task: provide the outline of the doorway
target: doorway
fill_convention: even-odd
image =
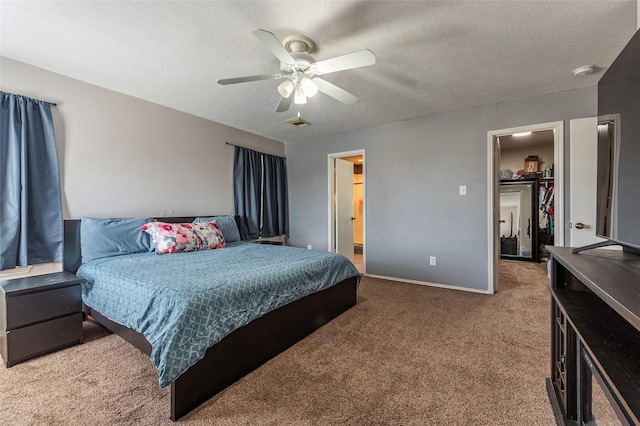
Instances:
[[[328,185],[329,251],[339,253],[350,259],[361,273],[365,274],[366,264],[366,245],[365,158],[365,150],[359,150],[330,154],[328,156]]]
[[[552,168],[554,193],[553,202],[553,216],[554,228],[552,245],[564,246],[564,127],[561,121],[491,131],[487,132],[488,154],[488,253],[488,273],[489,293],[493,293],[499,290],[499,268],[501,243],[500,226],[501,220],[500,204],[501,170],[508,169],[501,166],[501,142],[527,133],[529,134],[548,131],[553,138],[553,153]],[[524,175],[525,157],[522,157],[522,169]],[[542,171],[541,177],[548,173],[545,167]],[[529,173],[540,172],[537,168]],[[520,169],[510,171],[518,173]]]

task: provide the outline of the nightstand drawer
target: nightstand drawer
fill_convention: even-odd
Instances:
[[[13,297],[8,297],[6,301],[7,318],[6,329],[11,330],[39,322],[67,315],[81,311],[81,289],[79,284],[55,289],[31,293]]]
[[[7,367],[11,366],[23,361],[81,342],[83,337],[82,322],[82,313],[79,312],[74,314],[15,330],[8,331],[4,337],[7,339],[6,345],[0,344],[3,350],[8,350],[3,355]]]

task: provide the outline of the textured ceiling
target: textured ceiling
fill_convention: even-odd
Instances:
[[[602,73],[576,79],[572,72],[576,67],[590,64],[606,69],[636,30],[636,1],[320,1],[120,2],[0,1],[1,27],[0,55],[283,142],[291,142],[439,113],[594,85]],[[251,32],[259,28],[273,32],[281,40],[292,34],[303,34],[316,42],[315,60],[322,60],[363,49],[371,49],[378,58],[375,66],[324,75],[326,79],[361,98],[354,106],[345,106],[320,92],[300,108],[301,116],[313,124],[299,129],[284,121],[297,113],[297,107],[283,113],[276,113],[278,81],[262,81],[226,86],[215,83],[221,78],[278,72],[278,61]]]

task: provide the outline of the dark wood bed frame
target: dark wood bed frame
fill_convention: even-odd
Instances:
[[[205,357],[189,368],[171,384],[171,407],[170,418],[175,421],[201,404],[333,319],[356,304],[357,278],[350,278],[331,287],[308,296],[268,313],[233,332],[207,350]],[[81,264],[80,237],[80,220],[65,220],[64,233],[64,270],[75,273]],[[83,306],[85,313],[97,322],[123,338],[146,354],[151,354],[151,345],[142,334],[114,322],[87,306]],[[161,221],[175,223],[192,221],[195,217],[157,218]]]

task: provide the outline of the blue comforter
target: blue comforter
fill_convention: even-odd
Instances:
[[[295,248],[247,243],[240,243],[221,249],[164,255],[141,253],[99,259],[83,264],[76,274],[83,278],[83,302],[112,320],[140,332],[152,345],[151,359],[158,369],[160,387],[165,387],[204,356],[207,349],[230,333],[264,314],[310,294],[331,286],[345,279],[359,275],[353,264],[341,255]]]

